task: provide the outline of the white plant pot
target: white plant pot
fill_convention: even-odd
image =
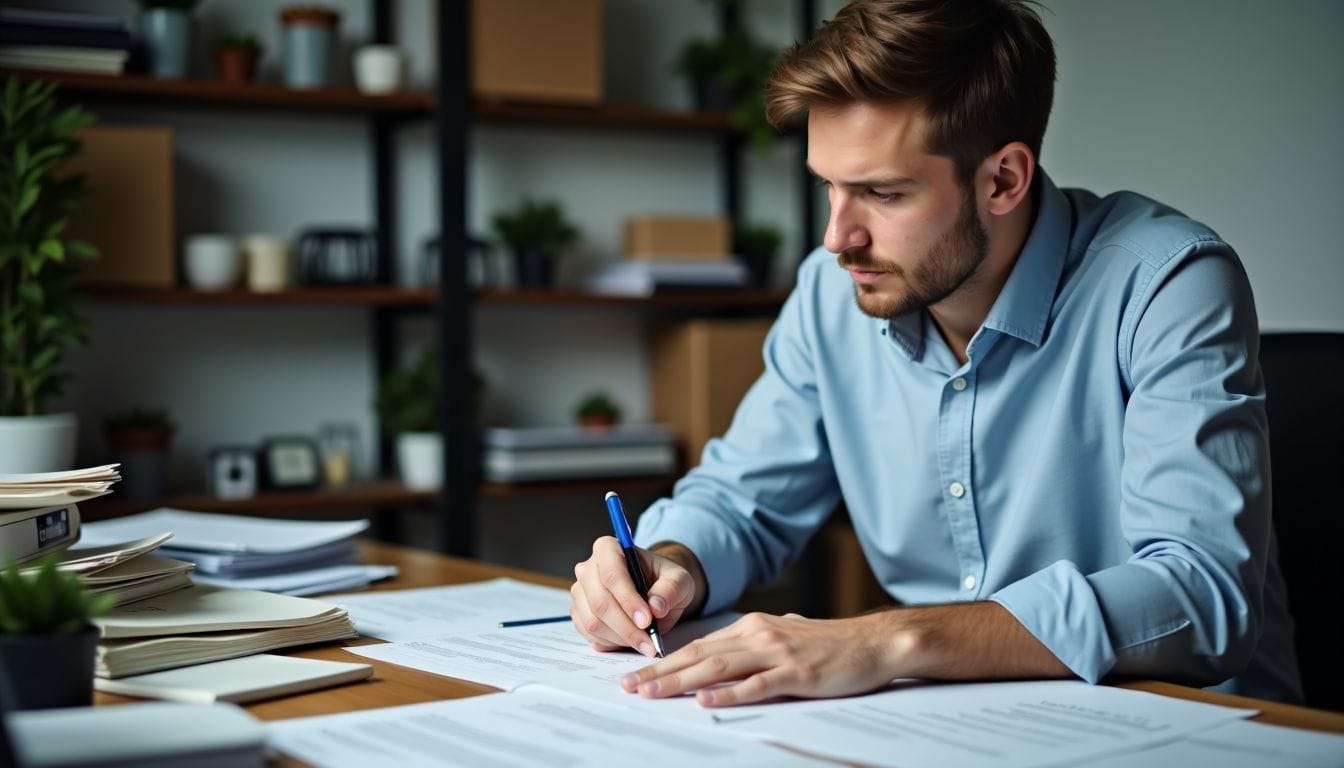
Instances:
[[[34,416],[0,416],[0,474],[63,471],[73,469],[78,422],[74,412]]]
[[[437,490],[443,485],[443,443],[441,434],[431,432],[398,434],[396,441],[396,448],[400,478],[405,487],[414,490]]]

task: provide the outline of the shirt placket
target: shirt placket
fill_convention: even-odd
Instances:
[[[972,480],[972,435],[976,382],[974,370],[964,366],[945,382],[940,401],[938,436],[942,508],[948,521],[958,565],[957,589],[963,599],[974,599],[980,595],[984,570],[984,560],[975,502],[975,489]]]

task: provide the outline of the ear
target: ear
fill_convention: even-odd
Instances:
[[[1035,169],[1035,158],[1030,149],[1022,142],[1011,142],[985,159],[981,167],[983,181],[982,188],[988,191],[987,206],[991,215],[1004,215],[1016,209],[1029,196]]]

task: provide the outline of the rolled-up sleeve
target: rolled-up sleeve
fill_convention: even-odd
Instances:
[[[658,500],[639,518],[635,542],[644,547],[662,541],[678,541],[694,552],[704,568],[709,590],[705,611],[709,614],[731,605],[750,584],[771,582],[797,555],[837,504],[839,496],[817,396],[810,342],[808,307],[800,296],[816,289],[813,279],[817,264],[803,264],[798,285],[768,335],[764,350],[765,371],[742,401],[726,434],[707,443],[701,464],[677,483],[672,498]]]
[[[1150,282],[1122,325],[1119,366],[1129,392],[1124,418],[1120,524],[1132,554],[1125,563],[1086,574],[1065,559],[1009,585],[992,595],[1079,677],[1093,683],[1109,673],[1149,676],[1206,686],[1238,674],[1250,660],[1260,636],[1263,588],[1270,536],[1268,436],[1258,362],[1258,326],[1248,282],[1237,260],[1221,244],[1198,242],[1189,246],[1183,257],[1153,265]]]

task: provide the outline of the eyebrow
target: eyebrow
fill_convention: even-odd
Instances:
[[[819,174],[808,164],[807,169],[815,180],[830,183],[850,188],[907,188],[919,185],[918,179],[900,175],[884,176],[879,176],[871,178],[860,178],[843,181],[837,181],[826,179]]]

